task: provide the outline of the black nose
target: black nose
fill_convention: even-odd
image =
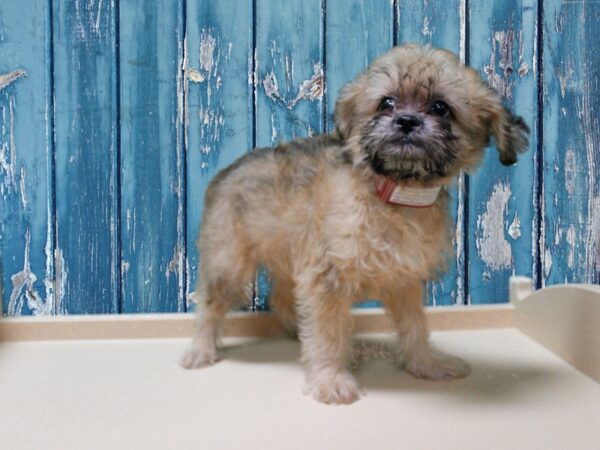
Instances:
[[[418,127],[422,126],[422,122],[417,116],[407,114],[403,114],[396,118],[396,123],[404,133],[409,133]]]

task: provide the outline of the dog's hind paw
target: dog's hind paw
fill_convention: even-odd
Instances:
[[[414,376],[418,378],[422,378],[435,381],[445,381],[467,377],[470,372],[470,368],[467,363],[458,358],[446,356],[444,357],[439,357],[428,355],[428,357],[411,359],[405,365],[406,370]]]

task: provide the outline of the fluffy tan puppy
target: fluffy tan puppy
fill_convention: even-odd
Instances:
[[[261,263],[268,268],[274,280],[272,305],[288,325],[297,322],[306,372],[307,391],[324,403],[351,403],[359,397],[359,388],[346,366],[352,327],[350,311],[353,302],[366,298],[379,298],[395,323],[406,370],[416,376],[438,381],[467,376],[470,368],[459,359],[434,355],[428,343],[428,332],[422,302],[423,284],[439,275],[451,250],[451,233],[447,207],[447,187],[462,170],[474,169],[493,135],[503,164],[510,165],[527,145],[528,129],[521,119],[512,115],[504,108],[501,97],[481,80],[476,71],[461,64],[458,58],[448,51],[412,44],[396,47],[373,62],[366,71],[342,89],[334,113],[336,133],[253,150],[216,175],[206,193],[204,216],[198,243],[201,259],[196,294],[199,300],[197,329],[192,344],[180,362],[187,368],[202,367],[216,362],[219,328],[227,311],[245,298],[244,291]]]

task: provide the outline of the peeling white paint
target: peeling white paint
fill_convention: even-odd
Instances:
[[[272,70],[271,72],[267,73],[265,77],[262,82],[265,93],[270,100],[275,101],[281,100],[281,95],[279,89],[278,82],[276,76]]]
[[[211,35],[209,31],[203,29],[201,32],[200,45],[200,65],[202,69],[206,71],[209,77],[209,79],[215,63],[214,59],[214,55],[216,43],[216,39]]]
[[[564,170],[565,172],[565,188],[570,197],[573,196],[574,190],[575,192],[577,170],[575,153],[572,149],[568,149],[565,154]]]
[[[324,93],[324,77],[322,64],[318,63],[313,65],[313,75],[308,79],[304,81],[300,84],[298,92],[294,98],[290,100],[286,100],[281,93],[276,75],[273,71],[268,72],[263,79],[262,83],[265,94],[268,98],[274,102],[281,102],[287,109],[292,110],[301,100],[316,101],[321,101]],[[293,62],[289,61],[286,64],[286,74],[291,73]]]
[[[167,265],[165,272],[165,276],[168,283],[171,273],[174,273],[176,277],[179,272],[179,264],[181,259],[180,256],[181,250],[179,244],[176,245],[174,249],[172,258]]]
[[[560,89],[562,98],[565,98],[567,88],[572,80],[575,73],[572,67],[568,67],[560,68],[560,67],[556,69],[556,75],[559,81]]]
[[[205,76],[196,69],[194,68],[188,68],[185,70],[186,78],[195,83],[201,83],[205,81],[206,80]]]
[[[4,172],[3,181],[0,185],[0,194],[3,195],[6,193],[11,191],[16,192],[17,188],[16,170],[17,166],[17,156],[15,140],[15,132],[14,128],[15,120],[14,114],[15,102],[14,97],[10,95],[9,104],[9,136],[8,143],[4,141],[1,147],[0,145],[0,169]],[[5,116],[6,112],[3,107],[3,134],[5,134],[4,124],[6,120]]]
[[[313,74],[310,79],[304,81],[300,84],[299,91],[295,98],[288,104],[288,109],[292,109],[300,100],[305,99],[311,101],[318,101],[322,100],[324,89],[324,79],[322,64],[318,63],[313,65]]]
[[[577,240],[577,233],[574,225],[570,225],[566,233],[566,240],[569,245],[568,253],[567,258],[567,264],[570,270],[574,268],[575,253]]]
[[[477,224],[478,234],[477,232],[476,246],[480,257],[491,269],[497,270],[511,267],[512,261],[512,252],[510,244],[505,238],[504,229],[505,218],[511,193],[510,185],[500,182],[494,186],[494,190],[486,204],[486,211],[478,217]]]
[[[4,74],[0,74],[0,90],[2,90],[19,78],[26,76],[26,72],[23,70],[19,69],[9,73]]]
[[[25,176],[25,170],[24,166],[21,166],[20,175],[20,187],[21,201],[24,212],[27,209],[28,205],[28,201],[26,189]]]
[[[549,248],[545,248],[543,261],[544,267],[544,278],[543,283],[545,286],[545,280],[548,279],[548,278],[550,274],[553,261],[551,252]]]
[[[521,62],[523,63],[519,66],[518,73],[520,77],[523,77],[529,73],[529,67],[527,63],[525,62]]]
[[[423,20],[422,30],[421,31],[424,37],[431,37],[432,33],[431,29],[430,28],[430,18],[429,16],[425,16]]]
[[[520,228],[520,220],[517,213],[515,211],[515,215],[513,220],[509,228],[508,233],[514,241],[520,238],[522,234]]]
[[[512,62],[512,52],[514,44],[514,30],[506,30],[504,31],[495,31],[492,36],[492,46],[489,65],[484,67],[484,71],[487,76],[488,83],[493,87],[505,98],[512,99],[512,90],[513,84],[510,80],[513,71]],[[500,52],[500,59],[497,63],[497,52]],[[501,69],[501,74],[497,73],[497,66]]]
[[[31,234],[29,227],[25,234],[25,247],[23,269],[10,277],[13,285],[9,301],[7,314],[10,316],[16,316],[21,314],[26,301],[29,308],[36,315],[48,315],[52,313],[52,302],[45,302],[38,293],[35,288],[35,284],[37,277],[31,270],[30,256]]]
[[[66,262],[64,256],[63,250],[57,247],[55,250],[55,259],[56,263],[55,272],[55,299],[56,305],[55,307],[57,312],[61,311],[62,302],[66,293],[67,289],[68,272]]]

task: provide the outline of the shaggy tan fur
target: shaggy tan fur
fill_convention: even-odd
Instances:
[[[272,304],[289,326],[297,321],[307,376],[307,391],[324,403],[351,403],[359,397],[359,388],[346,366],[352,326],[350,312],[353,303],[364,298],[380,298],[396,325],[406,369],[416,376],[439,380],[467,376],[469,367],[458,359],[435,356],[428,345],[428,333],[422,303],[423,284],[442,272],[451,246],[446,187],[460,171],[475,168],[491,135],[495,136],[502,162],[510,164],[527,144],[527,127],[503,107],[499,95],[483,83],[475,71],[461,64],[450,52],[410,44],[395,48],[375,61],[366,72],[344,88],[335,108],[336,133],[297,141],[248,153],[216,176],[207,190],[204,216],[198,244],[201,260],[196,294],[199,299],[197,332],[181,363],[188,368],[205,366],[217,360],[217,336],[225,313],[245,297],[244,291],[261,263],[269,269],[274,281]],[[402,185],[419,186],[444,185],[435,204],[425,209],[387,204],[376,196],[374,179],[379,169]],[[397,116],[411,113],[422,123],[412,138],[398,137]],[[442,99],[452,112],[444,118],[431,113],[432,102]],[[394,109],[381,106],[382,98],[393,98]]]

